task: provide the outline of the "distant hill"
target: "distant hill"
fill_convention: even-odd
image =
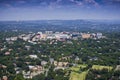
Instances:
[[[120,30],[120,21],[104,20],[38,20],[36,21],[0,21],[0,31],[3,31],[8,30],[6,31],[13,30],[28,31],[43,31],[47,30],[58,31],[88,31],[86,32],[90,31],[94,32],[95,31],[101,31],[112,32],[110,31],[119,32]]]

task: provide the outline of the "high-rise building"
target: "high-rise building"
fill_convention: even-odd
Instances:
[[[96,33],[96,37],[99,39],[102,38],[102,33]]]
[[[53,31],[45,31],[45,34],[53,34]]]

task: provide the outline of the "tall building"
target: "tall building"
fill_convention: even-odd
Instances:
[[[53,31],[45,31],[45,34],[53,34]]]
[[[102,33],[96,33],[96,37],[99,39],[102,38]]]
[[[83,39],[87,39],[91,37],[91,35],[89,34],[84,33],[82,34],[81,35]]]

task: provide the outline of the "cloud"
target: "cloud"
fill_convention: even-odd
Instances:
[[[82,7],[80,6],[84,7],[83,6],[87,8],[91,6],[98,7],[100,7],[99,3],[97,1],[93,0],[69,0],[72,2],[76,4],[76,5]]]
[[[70,0],[71,2],[75,2],[75,0]]]
[[[48,4],[48,8],[51,9],[57,8],[61,8],[62,7],[59,3],[63,0],[58,0],[51,2]]]
[[[7,3],[2,4],[6,7],[8,7],[8,8],[12,7],[12,5],[8,3]]]
[[[45,2],[41,2],[40,5],[42,6],[46,6],[49,5]]]
[[[110,1],[120,2],[120,0],[112,0]]]
[[[63,0],[57,0],[56,2],[58,3],[62,1]]]
[[[21,4],[26,3],[26,1],[22,0],[18,0],[17,2]]]
[[[84,4],[81,2],[76,1],[76,3],[78,6],[82,6]]]
[[[119,8],[120,6],[120,0],[0,0],[0,5],[1,7],[4,3],[4,6],[8,7],[12,6],[17,7],[22,7],[24,4],[25,8],[27,5],[27,7],[31,6],[29,7],[34,6],[40,6],[45,7],[56,8],[71,6],[86,7],[91,7],[91,6],[96,8],[99,7],[103,6],[103,5],[107,6],[110,5],[114,6],[112,5],[116,6],[116,4]]]
[[[93,0],[84,0],[85,5],[86,4],[90,4],[96,6],[94,7],[99,7],[100,6],[97,1]]]

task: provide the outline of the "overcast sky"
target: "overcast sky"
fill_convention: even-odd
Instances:
[[[76,19],[101,19],[116,20],[120,20],[120,0],[0,0],[0,20],[50,20],[57,19],[61,20]]]

